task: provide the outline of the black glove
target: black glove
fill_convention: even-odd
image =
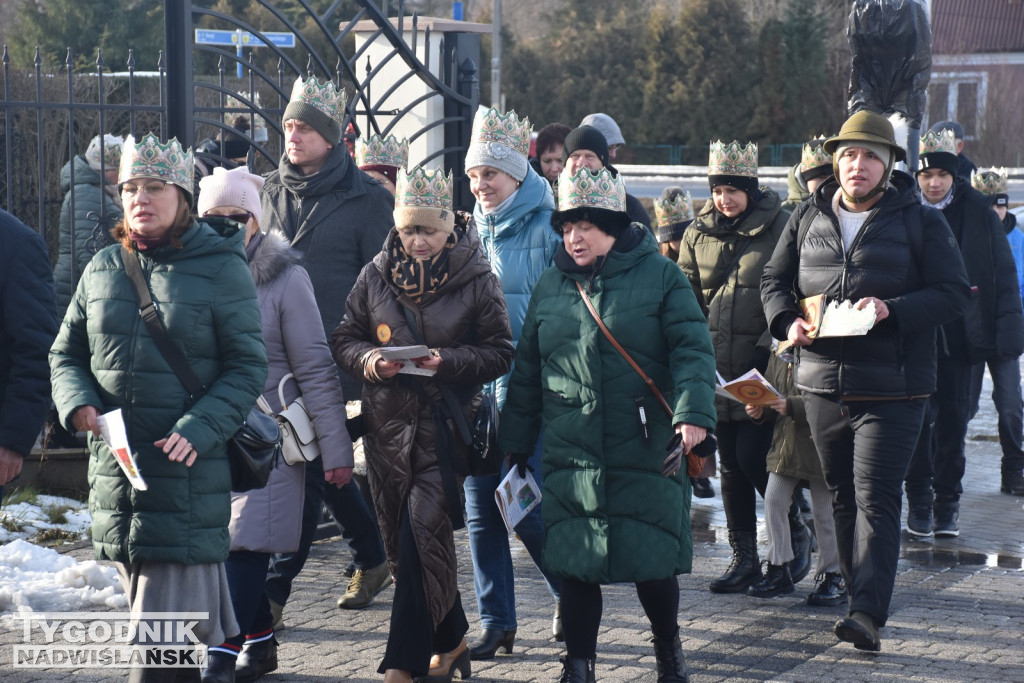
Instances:
[[[509,467],[517,467],[519,478],[525,478],[528,469],[533,470],[528,466],[529,454],[517,453],[509,453]]]
[[[694,446],[692,450],[695,455],[702,458],[706,458],[714,456],[717,450],[717,440],[714,433],[709,429],[704,440]]]
[[[681,466],[682,460],[684,454],[683,449],[682,435],[677,432],[666,446],[667,455],[663,461],[662,474],[667,477],[674,476]]]

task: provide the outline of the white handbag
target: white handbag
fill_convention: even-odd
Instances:
[[[282,440],[282,454],[286,462],[291,465],[312,461],[321,455],[316,433],[301,396],[295,399],[291,404],[286,406],[284,396],[284,386],[289,379],[294,379],[294,373],[288,373],[279,381],[278,392],[279,400],[283,410],[275,416],[280,426]]]

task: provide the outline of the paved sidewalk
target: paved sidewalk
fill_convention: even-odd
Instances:
[[[1021,499],[999,493],[999,452],[991,406],[984,400],[981,415],[971,426],[959,538],[915,541],[905,535],[890,618],[879,655],[863,653],[836,639],[831,627],[846,608],[808,607],[801,602],[814,585],[808,576],[793,595],[763,601],[743,595],[713,595],[706,589],[709,581],[726,569],[730,556],[720,498],[694,502],[695,559],[693,573],[680,578],[683,647],[694,683],[717,681],[973,681],[1024,682],[1024,514]],[[349,556],[340,538],[316,543],[285,611],[286,630],[280,633],[280,668],[265,681],[380,681],[376,671],[386,643],[393,588],[382,593],[373,605],[362,611],[339,611],[334,602],[348,584],[342,573]],[[558,679],[561,646],[551,639],[552,600],[524,548],[515,541],[519,626],[513,655],[473,664],[473,681],[552,681]],[[644,616],[632,586],[611,586],[604,589],[604,613],[599,640],[597,673],[598,681],[654,681],[654,657]],[[6,682],[69,680],[68,672],[11,671],[9,654],[18,634],[0,633],[0,676]],[[458,533],[460,585],[473,636],[478,628],[466,534]],[[109,680],[97,670],[79,670],[74,676],[81,681]],[[85,548],[73,552],[78,559],[90,559],[91,551]]]

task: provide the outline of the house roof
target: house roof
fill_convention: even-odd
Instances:
[[[999,52],[1024,52],[1024,0],[932,0],[932,54],[988,53]]]

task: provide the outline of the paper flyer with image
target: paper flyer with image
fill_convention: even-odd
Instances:
[[[101,415],[97,419],[102,439],[109,449],[134,488],[138,490],[147,490],[148,486],[139,473],[137,462],[128,442],[121,409],[117,409],[108,413]]]
[[[495,497],[499,510],[509,532],[513,532],[516,525],[535,507],[541,502],[541,491],[531,473],[527,471],[525,478],[519,476],[517,467],[511,467],[507,475],[501,482],[495,492]]]
[[[403,364],[399,372],[401,374],[407,374],[427,376],[432,376],[436,374],[436,370],[418,367],[412,359],[426,357],[431,355],[430,350],[425,345],[417,345],[413,346],[393,347],[380,347],[380,352],[383,360],[402,362]]]

